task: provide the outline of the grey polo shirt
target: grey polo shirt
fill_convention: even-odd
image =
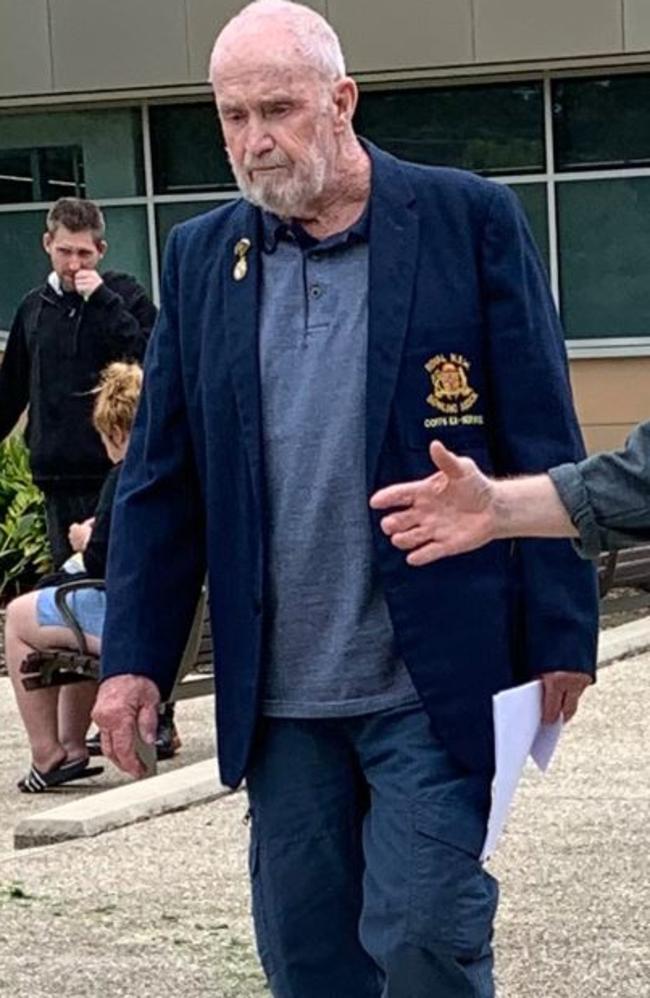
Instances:
[[[365,475],[365,399],[368,311],[368,268],[367,217],[345,232],[318,243],[301,228],[265,214],[259,342],[266,494],[269,516],[268,555],[268,623],[265,650],[266,685],[262,710],[269,716],[325,717],[361,714],[419,701],[404,665],[395,653],[393,631],[373,560]]]

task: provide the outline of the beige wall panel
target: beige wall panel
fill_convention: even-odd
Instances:
[[[46,0],[0,0],[0,95],[25,94],[48,92],[52,89],[52,74]]]
[[[180,0],[52,0],[52,38],[55,88],[60,91],[182,83],[189,81],[185,5]]]
[[[371,10],[366,2],[344,0],[328,0],[329,19],[340,35],[350,71],[393,69],[461,64],[473,62],[471,7],[472,0],[372,0]]]
[[[636,423],[650,418],[650,357],[575,360],[571,361],[571,376],[578,415],[589,450],[614,448],[621,445],[631,429]]]
[[[203,82],[207,77],[209,57],[215,37],[226,22],[247,4],[248,0],[185,0],[188,12],[188,27],[190,58],[190,77],[193,82]],[[326,13],[326,0],[313,0],[305,4],[322,13]]]
[[[586,448],[589,454],[593,454],[602,451],[618,450],[622,447],[634,424],[613,425],[583,426],[583,434]]]
[[[646,0],[624,0],[625,18],[625,50],[630,52],[637,51],[650,51],[650,2]]]
[[[476,38],[476,58],[479,63],[622,52],[622,0],[526,0],[475,0]]]

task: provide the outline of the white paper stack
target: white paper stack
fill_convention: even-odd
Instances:
[[[480,860],[488,859],[493,853],[503,829],[527,759],[530,755],[541,771],[546,772],[561,734],[563,723],[562,719],[551,725],[542,725],[542,681],[538,680],[497,694],[493,699],[496,768],[492,789],[492,803],[486,836]]]

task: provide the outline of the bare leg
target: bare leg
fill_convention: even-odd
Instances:
[[[83,758],[88,755],[85,743],[85,737],[90,725],[90,716],[96,697],[98,683],[91,681],[86,681],[81,683],[69,685],[61,688],[58,704],[58,731],[59,741],[65,750],[67,759],[72,760]]]
[[[36,605],[38,593],[34,592],[20,597],[12,602],[7,609],[5,636],[7,666],[12,681],[17,704],[30,743],[33,764],[44,773],[55,768],[67,759],[67,748],[59,737],[58,720],[58,709],[60,693],[58,688],[47,688],[26,692],[21,683],[20,665],[31,651],[52,647],[76,649],[73,633],[64,627],[40,627],[37,622]],[[89,650],[96,652],[100,649],[98,638],[87,636]],[[85,748],[75,758],[84,757]],[[68,713],[69,704],[63,707],[64,713]],[[66,739],[71,736],[68,728],[65,733]]]

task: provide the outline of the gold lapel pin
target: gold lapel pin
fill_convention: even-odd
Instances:
[[[233,270],[233,276],[236,281],[241,281],[246,277],[248,270],[247,255],[251,247],[251,240],[246,238],[239,239],[234,248],[234,254],[236,261]]]

